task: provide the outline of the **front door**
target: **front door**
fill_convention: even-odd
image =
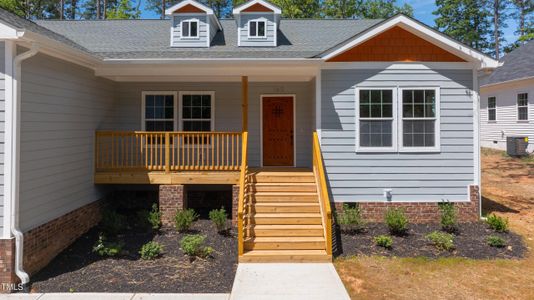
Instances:
[[[262,141],[263,147],[263,166],[294,166],[294,98],[291,96],[264,96],[262,99],[262,119],[263,137]]]

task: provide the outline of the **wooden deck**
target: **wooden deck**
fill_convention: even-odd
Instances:
[[[105,171],[103,172],[96,172],[94,178],[95,184],[229,184],[234,185],[239,183],[240,171],[194,171],[172,172],[168,173],[160,171]]]

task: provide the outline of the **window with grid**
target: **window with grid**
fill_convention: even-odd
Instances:
[[[256,21],[249,21],[249,37],[253,37],[262,38],[266,37],[266,21],[258,20],[254,20]]]
[[[489,97],[488,100],[488,121],[496,121],[496,97]]]
[[[393,124],[393,90],[361,89],[359,92],[359,147],[364,148],[391,148],[393,145],[393,132],[392,128]]]
[[[213,109],[213,93],[184,93],[182,96],[182,131],[212,131]]]
[[[528,120],[528,94],[526,93],[521,93],[517,94],[517,102],[518,116],[518,120]]]
[[[144,93],[144,109],[145,113],[144,124],[144,130],[149,131],[171,131],[175,130],[174,126],[175,122],[175,97],[174,93]]]
[[[199,38],[198,31],[199,24],[198,20],[185,20],[181,22],[182,29],[181,27],[181,36],[185,38]]]
[[[402,89],[402,147],[435,147],[436,143],[436,90],[432,89],[427,90],[419,89]]]

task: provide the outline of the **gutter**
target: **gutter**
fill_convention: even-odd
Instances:
[[[24,293],[28,292],[30,279],[28,274],[23,269],[23,246],[24,242],[23,235],[19,227],[19,208],[20,156],[20,124],[21,88],[21,65],[23,61],[37,54],[39,50],[39,44],[32,43],[30,50],[16,56],[13,60],[13,87],[12,91],[13,95],[13,100],[11,112],[12,117],[11,150],[11,179],[10,183],[11,191],[10,197],[11,207],[10,216],[11,222],[10,226],[11,232],[15,238],[15,273],[20,278]]]

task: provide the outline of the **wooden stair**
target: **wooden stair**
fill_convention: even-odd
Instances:
[[[244,254],[239,258],[239,262],[331,262],[331,256],[326,253],[325,235],[320,206],[314,174],[311,170],[303,169],[283,169],[279,170],[257,170],[249,173],[248,197],[250,201],[246,204],[244,219]]]

